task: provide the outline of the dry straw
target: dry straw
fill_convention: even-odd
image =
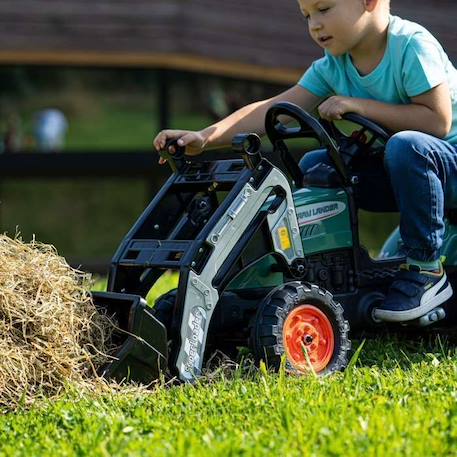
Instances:
[[[31,405],[37,398],[53,397],[62,392],[67,385],[89,388],[100,387],[103,383],[96,375],[96,369],[108,361],[110,338],[113,326],[106,316],[98,314],[89,296],[90,276],[71,268],[62,257],[58,256],[53,247],[35,242],[25,243],[18,238],[14,239],[0,234],[0,409],[4,411],[15,409],[19,405]]]

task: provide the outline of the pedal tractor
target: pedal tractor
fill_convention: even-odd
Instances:
[[[164,152],[174,172],[123,240],[112,260],[107,292],[93,294],[97,307],[116,316],[123,331],[116,336],[121,347],[115,360],[103,368],[106,377],[150,382],[166,371],[183,381],[194,381],[201,373],[206,359],[216,348],[232,355],[237,347],[250,347],[257,361],[263,360],[271,367],[278,368],[284,353],[288,370],[299,373],[315,372],[322,375],[346,368],[350,351],[349,329],[376,328],[372,310],[382,301],[403,259],[399,254],[400,239],[397,231],[386,243],[379,259],[372,259],[358,240],[358,209],[353,195],[357,180],[351,173],[351,160],[359,154],[381,154],[390,134],[370,121],[353,113],[344,116],[357,131],[346,135],[333,124],[316,119],[295,105],[283,102],[271,107],[266,116],[266,133],[273,146],[273,152],[283,163],[284,172],[261,155],[259,137],[253,134],[236,135],[232,147],[242,158],[234,160],[196,161],[184,156],[182,149],[172,156]],[[286,146],[286,139],[316,139],[321,149],[326,149],[333,165],[305,175]],[[179,286],[158,299],[152,309],[143,299],[160,276],[167,270],[179,271]],[[457,262],[457,232],[455,226],[448,222],[443,252],[447,257],[447,273],[452,282]],[[448,303],[407,324],[411,326],[427,326],[445,318],[453,305]],[[292,117],[295,126],[289,127],[281,123],[282,116]]]

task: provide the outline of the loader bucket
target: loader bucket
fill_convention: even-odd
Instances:
[[[119,348],[112,361],[101,368],[100,376],[120,382],[124,380],[147,384],[159,378],[161,373],[165,371],[167,366],[167,333],[164,325],[153,316],[150,308],[141,296],[120,293],[106,292],[92,292],[92,298],[98,311],[113,317],[120,330],[114,331],[113,342]]]

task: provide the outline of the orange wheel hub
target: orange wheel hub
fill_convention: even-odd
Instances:
[[[316,373],[323,371],[327,366],[331,359],[334,351],[334,333],[332,325],[327,316],[318,308],[312,305],[302,305],[295,308],[288,316],[284,324],[283,333],[283,340],[287,358],[296,369],[303,372],[310,370],[310,364]]]

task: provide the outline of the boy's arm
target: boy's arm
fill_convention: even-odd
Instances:
[[[193,155],[199,154],[202,150],[222,147],[230,145],[233,137],[238,133],[245,132],[249,133],[252,132],[261,135],[265,133],[264,125],[266,113],[271,106],[280,101],[286,101],[294,103],[309,111],[315,108],[321,99],[297,84],[291,88],[272,98],[253,103],[242,108],[218,122],[198,132],[194,132],[181,130],[165,130],[159,133],[154,141],[154,145],[157,150],[161,150],[169,139],[177,139],[180,146],[186,146],[186,154]]]
[[[355,112],[380,124],[394,132],[406,130],[415,130],[430,134],[440,138],[446,137],[452,127],[452,107],[448,84],[443,83],[438,86],[418,96],[412,98],[410,104],[401,105],[389,104],[372,100],[337,96],[331,97],[319,106],[319,113],[323,118],[331,120],[341,119],[342,114],[349,112]]]
[[[221,147],[229,145],[234,135],[240,132],[254,132],[260,135],[265,133],[264,123],[266,114],[270,107],[279,102],[287,101],[294,103],[308,111],[314,109],[320,99],[306,89],[298,85],[296,85],[280,94],[272,98],[250,104],[240,109],[224,119],[205,129],[201,132],[204,138],[204,148],[210,148]]]

